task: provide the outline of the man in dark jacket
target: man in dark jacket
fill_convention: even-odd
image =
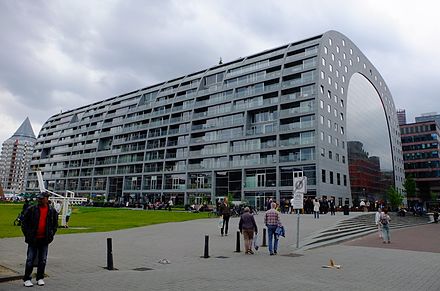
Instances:
[[[22,225],[22,231],[25,237],[25,241],[28,245],[25,272],[23,279],[25,287],[32,287],[31,276],[33,269],[33,263],[36,256],[38,256],[37,276],[36,277],[38,286],[42,286],[45,284],[43,280],[47,257],[48,245],[52,242],[58,226],[58,215],[55,209],[49,205],[48,198],[50,193],[46,192],[38,194],[38,205],[32,206],[27,209],[24,215],[24,219]]]

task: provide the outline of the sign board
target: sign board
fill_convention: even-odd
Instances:
[[[294,194],[297,193],[301,193],[303,194],[307,193],[307,177],[305,176],[303,176],[303,172],[301,171],[296,171],[294,172],[293,173],[293,190]]]
[[[295,193],[293,197],[293,203],[292,205],[293,209],[303,209],[303,202],[304,194],[302,193]]]

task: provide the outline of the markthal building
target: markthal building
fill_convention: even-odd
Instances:
[[[211,203],[218,197],[232,195],[234,200],[245,201],[260,208],[267,198],[290,199],[293,193],[293,171],[302,171],[307,178],[307,196],[334,197],[339,205],[366,199],[372,201],[381,200],[391,185],[401,192],[404,178],[402,151],[396,109],[390,92],[382,76],[350,39],[335,30],[323,34],[244,57],[143,88],[52,116],[45,122],[38,136],[31,164],[33,171],[40,170],[49,189],[59,192],[70,190],[82,196],[105,197],[106,201],[133,204],[173,199],[176,204]],[[34,171],[29,178],[28,189],[38,188]]]

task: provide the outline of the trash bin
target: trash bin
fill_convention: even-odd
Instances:
[[[347,205],[346,204],[343,208],[343,214],[345,215],[349,215],[349,206]]]

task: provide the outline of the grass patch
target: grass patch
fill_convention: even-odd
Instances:
[[[103,232],[131,228],[170,222],[178,222],[197,219],[208,218],[208,213],[195,213],[176,211],[154,210],[134,210],[122,208],[111,208],[81,207],[74,207],[69,223],[70,228],[66,229],[62,228],[58,229],[57,234],[83,233],[92,232]],[[0,238],[13,237],[18,237],[22,236],[21,227],[13,225],[13,222],[22,209],[22,204],[0,204]]]

